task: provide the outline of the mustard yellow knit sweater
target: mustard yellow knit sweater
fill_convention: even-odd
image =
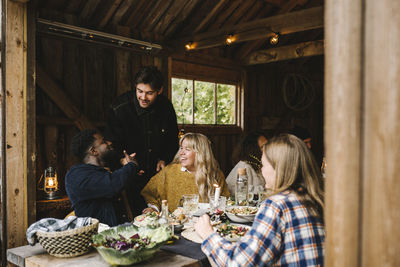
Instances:
[[[160,210],[162,200],[167,200],[169,211],[172,212],[179,206],[179,202],[183,194],[198,194],[198,188],[196,184],[194,174],[181,170],[181,166],[178,162],[177,164],[170,164],[150,179],[148,183],[141,192],[141,194],[147,203],[157,206]],[[218,179],[221,190],[221,195],[229,197],[229,191],[223,173],[220,171]],[[199,202],[207,202],[200,197]]]

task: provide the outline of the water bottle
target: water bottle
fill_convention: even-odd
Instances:
[[[247,205],[248,191],[248,181],[247,177],[246,170],[245,168],[238,168],[237,173],[236,185],[235,192],[235,204],[238,205]]]
[[[158,221],[159,225],[168,225],[168,204],[167,200],[162,200],[162,204],[160,217]]]

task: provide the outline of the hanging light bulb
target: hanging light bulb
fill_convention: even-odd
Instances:
[[[226,39],[225,43],[228,45],[232,44],[235,40],[236,42],[236,37],[235,39],[234,35],[230,34]]]
[[[270,39],[270,44],[272,45],[276,45],[278,43],[279,39],[279,35],[277,33],[273,33]]]
[[[193,42],[189,41],[191,42],[188,42],[185,46],[186,50],[190,50],[194,48]]]

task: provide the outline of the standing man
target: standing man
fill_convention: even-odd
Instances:
[[[111,155],[113,155],[113,149],[110,141],[105,141],[102,135],[97,130],[89,129],[81,132],[74,136],[71,143],[71,152],[80,159],[80,164],[75,165],[70,168],[66,175],[65,184],[67,193],[77,217],[91,217],[96,218],[102,223],[113,226],[123,223],[121,215],[117,211],[121,207],[116,207],[115,202],[117,197],[127,184],[129,180],[137,179],[138,167],[134,158],[135,154],[129,155],[125,153],[125,157],[121,161],[123,167],[111,173],[104,168],[105,161]]]
[[[139,214],[146,205],[139,193],[153,175],[163,168],[172,160],[178,149],[178,130],[176,114],[172,104],[163,94],[163,78],[161,72],[154,66],[142,68],[137,74],[135,78],[135,89],[119,96],[112,105],[108,114],[108,123],[106,133],[107,139],[112,141],[118,152],[125,148],[129,153],[136,152],[136,158],[140,166],[144,173],[141,177],[140,181],[135,180],[135,182],[132,186],[132,192],[126,192],[130,195],[131,207],[135,214]]]

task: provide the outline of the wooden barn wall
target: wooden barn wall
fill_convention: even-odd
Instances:
[[[312,150],[318,162],[321,162],[323,155],[323,57],[311,57],[305,60],[284,61],[270,64],[252,66],[247,68],[247,90],[245,92],[245,130],[262,129],[270,136],[284,132],[288,132],[295,124],[308,129],[312,137]],[[294,110],[288,107],[285,103],[282,90],[284,84],[285,76],[293,74],[300,75],[308,80],[312,86],[314,94],[313,100],[309,106],[302,110]],[[287,88],[294,83],[287,83]]]
[[[37,40],[37,66],[41,67],[58,85],[77,109],[100,129],[104,129],[107,109],[116,96],[130,89],[134,76],[140,67],[147,65],[156,65],[164,72],[167,66],[165,59],[149,55],[139,55],[126,50],[121,50],[75,41],[39,36]],[[71,139],[79,130],[74,124],[72,120],[68,118],[55,102],[53,102],[40,86],[37,86],[36,102],[37,112],[37,163],[36,167],[37,173],[36,181],[38,182],[45,169],[49,166],[55,166],[58,174],[59,184],[64,192],[64,177],[67,170],[75,163],[69,149]]]

